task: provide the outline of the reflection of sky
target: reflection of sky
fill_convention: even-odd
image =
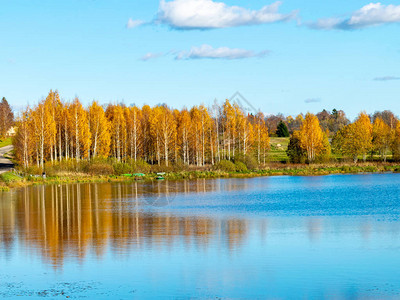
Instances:
[[[218,296],[224,297],[319,298],[399,298],[400,255],[400,224],[397,217],[400,174],[378,175],[307,177],[288,177],[200,181],[150,185],[112,184],[73,185],[67,186],[33,187],[21,190],[0,203],[0,297],[5,295],[6,291],[38,291],[51,288],[71,291],[60,283],[75,283],[73,295],[90,295],[97,298],[116,296],[145,298],[155,296],[183,297],[196,296],[203,298]],[[165,193],[174,195],[171,203],[164,206],[154,206],[144,199],[149,193],[161,199]]]

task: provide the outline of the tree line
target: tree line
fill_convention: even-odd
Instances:
[[[336,132],[331,132],[327,128],[324,132],[324,127],[321,125],[318,117],[308,112],[299,130],[295,130],[292,134],[287,151],[287,155],[293,163],[324,161],[331,159],[331,151],[335,154],[350,158],[356,163],[361,157],[364,162],[368,156],[373,157],[378,155],[382,161],[386,161],[389,153],[392,155],[393,160],[400,160],[400,122],[391,111],[386,111],[382,112],[376,112],[372,117],[368,116],[365,112],[361,112],[353,123],[347,122],[338,128]],[[329,136],[333,136],[329,143]]]
[[[254,156],[259,163],[265,163],[269,146],[269,138],[268,129],[265,123],[265,117],[261,112],[255,115],[247,114],[236,104],[232,104],[227,100],[219,106],[216,102],[210,109],[202,105],[180,110],[170,108],[166,105],[159,105],[152,107],[145,105],[141,107],[118,104],[110,104],[103,107],[95,101],[85,108],[77,97],[71,102],[62,101],[57,91],[50,91],[47,97],[34,106],[26,108],[21,114],[17,121],[18,130],[14,139],[15,155],[21,166],[26,168],[33,165],[43,168],[46,162],[52,163],[64,160],[89,160],[97,158],[112,158],[119,162],[134,162],[141,160],[151,164],[162,164],[167,166],[172,163],[201,166],[208,164],[212,165],[223,160],[230,160],[239,154]]]
[[[215,103],[210,108],[202,105],[177,110],[164,105],[127,106],[123,104],[110,104],[102,106],[95,101],[85,108],[77,97],[71,102],[62,101],[57,91],[50,91],[47,97],[34,106],[25,108],[17,120],[17,132],[14,138],[15,156],[20,165],[26,168],[33,165],[43,168],[46,162],[52,163],[65,160],[92,160],[98,158],[112,159],[116,161],[133,163],[140,161],[155,165],[179,164],[200,166],[217,164],[224,160],[234,160],[237,156],[250,157],[259,164],[266,164],[271,135],[291,138],[286,153],[292,163],[318,162],[327,161],[339,156],[351,159],[356,163],[361,157],[364,161],[369,157],[379,156],[384,162],[390,153],[394,159],[400,159],[400,123],[393,113],[389,111],[377,112],[370,116],[362,112],[352,124],[343,111],[335,109],[331,112],[324,110],[316,115],[309,113],[295,117],[279,115],[247,114],[238,105],[227,100],[221,104]]]
[[[280,113],[276,115],[271,114],[271,115],[266,116],[265,121],[271,135],[275,134],[280,137],[289,137],[289,134],[293,134],[294,131],[298,131],[303,123],[305,117],[303,114],[299,114],[295,117],[290,115],[286,117]],[[321,127],[322,127],[323,131],[328,131],[331,133],[336,133],[340,129],[346,125],[350,123],[350,121],[343,110],[338,110],[334,109],[330,112],[324,109],[320,112],[316,114]],[[287,129],[287,133],[283,133],[280,127],[284,124]],[[382,113],[386,116],[386,111]],[[375,113],[374,115],[380,113]]]

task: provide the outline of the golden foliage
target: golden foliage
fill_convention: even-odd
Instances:
[[[89,108],[89,128],[91,135],[91,141],[92,141],[90,149],[91,155],[93,157],[101,156],[102,157],[108,157],[110,150],[111,137],[110,134],[110,123],[106,117],[103,107],[99,106],[97,102],[95,100]]]
[[[307,152],[307,157],[309,162],[314,162],[317,156],[323,152],[324,148],[324,135],[319,123],[318,118],[314,115],[310,113],[307,113],[300,130],[300,144],[303,149]]]
[[[372,131],[372,141],[374,150],[379,152],[380,155],[382,159],[386,161],[386,156],[390,146],[391,140],[391,130],[389,126],[379,117],[377,118],[376,118],[373,124]]]
[[[86,109],[77,97],[70,103],[61,101],[58,92],[50,91],[47,97],[36,106],[25,111],[18,121],[18,132],[14,143],[17,158],[25,168],[34,163],[43,168],[45,163],[64,159],[69,160],[93,159],[97,157],[110,158],[125,162],[129,160],[135,161],[139,159],[158,164],[164,163],[167,167],[170,162],[199,165],[213,164],[224,159],[233,159],[236,154],[252,154],[257,155],[259,162],[265,161],[269,147],[269,135],[262,113],[256,116],[246,115],[236,104],[232,105],[227,99],[222,106],[214,105],[211,112],[203,105],[193,107],[189,110],[172,110],[166,106],[160,105],[152,107],[145,105],[141,108],[135,106],[127,107],[123,105],[109,104],[106,109],[94,101]]]

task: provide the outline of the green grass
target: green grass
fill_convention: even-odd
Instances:
[[[369,162],[365,163],[361,162],[357,164],[349,163],[338,163],[316,164],[309,165],[301,164],[290,164],[272,163],[261,169],[242,171],[234,171],[212,170],[205,168],[201,170],[187,170],[166,172],[165,179],[170,180],[195,179],[202,178],[230,178],[228,177],[242,178],[264,176],[277,176],[281,175],[304,176],[310,176],[334,174],[378,173],[385,172],[400,172],[400,165],[396,163]],[[23,177],[11,172],[0,174],[0,191],[6,191],[10,188],[20,187],[29,185],[52,184],[84,183],[95,182],[133,182],[136,180],[147,181],[151,181],[155,180],[157,176],[155,172],[146,173],[145,176],[139,178],[131,177],[126,177],[122,175],[95,175],[80,173],[72,173],[56,176],[48,176],[46,178],[31,176],[27,174]]]
[[[272,162],[280,162],[287,161],[288,159],[286,152],[289,142],[290,138],[284,138],[286,137],[281,138],[277,137],[271,137],[270,140],[270,150],[268,153],[269,161]]]
[[[24,179],[25,178],[21,177],[14,173],[10,172],[7,172],[0,175],[0,180],[6,183],[6,184],[22,182]]]
[[[7,146],[12,144],[12,138],[10,137],[11,138],[0,139],[0,148],[3,147]]]

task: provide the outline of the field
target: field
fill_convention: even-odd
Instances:
[[[289,138],[282,137],[284,138],[276,137],[271,137],[270,140],[270,150],[268,154],[270,163],[271,162],[286,162],[288,159],[286,152],[289,142]]]

